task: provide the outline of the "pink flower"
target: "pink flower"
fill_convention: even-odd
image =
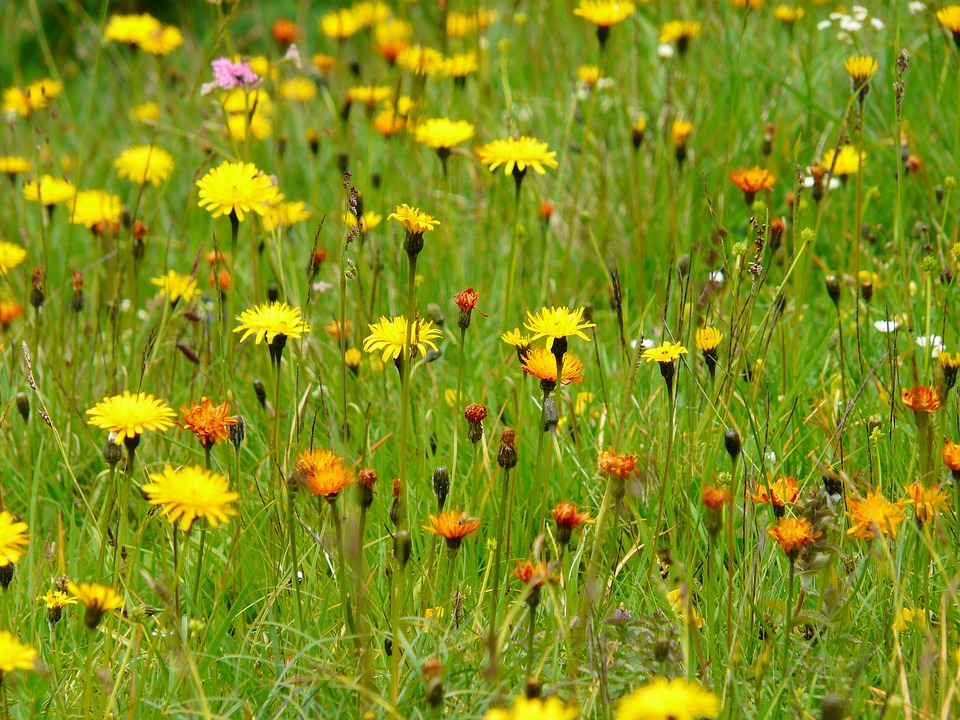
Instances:
[[[212,65],[214,80],[201,86],[201,94],[205,95],[218,88],[228,91],[248,85],[255,85],[259,80],[259,76],[253,72],[248,62],[244,61],[233,63],[225,56],[212,61]]]

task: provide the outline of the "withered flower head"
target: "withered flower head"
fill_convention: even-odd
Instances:
[[[583,524],[591,523],[592,521],[588,512],[579,512],[575,504],[568,501],[564,501],[555,506],[551,512],[557,527],[557,537],[558,543],[562,546],[568,545],[571,539],[572,531],[577,529]]]

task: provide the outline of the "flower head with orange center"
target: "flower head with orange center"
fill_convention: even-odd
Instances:
[[[900,524],[904,519],[901,502],[889,502],[878,488],[868,492],[865,499],[853,498],[848,500],[849,509],[846,514],[851,521],[851,527],[847,530],[847,534],[859,539],[872,539],[876,537],[886,537],[895,538]]]
[[[89,424],[116,434],[114,442],[118,445],[125,442],[134,443],[138,441],[141,434],[146,431],[163,431],[172,426],[176,417],[175,412],[164,402],[147,393],[132,394],[126,389],[122,395],[105,398],[87,411]]]
[[[619,454],[611,448],[600,453],[598,459],[598,464],[601,471],[608,476],[615,477],[622,481],[627,479],[634,470],[636,466],[636,455]]]
[[[777,525],[768,529],[767,535],[776,541],[791,560],[795,558],[797,553],[806,545],[813,542],[823,534],[818,531],[814,531],[809,521],[804,518],[781,517]]]
[[[181,427],[188,429],[196,435],[205,449],[209,449],[222,440],[226,441],[230,439],[229,427],[237,425],[239,421],[237,417],[229,415],[231,407],[229,401],[215,406],[208,397],[202,397],[200,404],[193,400],[189,408],[185,407],[180,408],[183,418],[183,422],[177,424]]]
[[[913,506],[916,518],[921,525],[932,522],[950,500],[950,495],[938,486],[925,487],[919,480],[906,485],[904,489],[909,499],[909,503]]]
[[[239,499],[239,494],[231,491],[226,477],[197,466],[185,466],[175,469],[168,463],[162,473],[150,474],[151,482],[141,486],[150,504],[163,507],[163,513],[171,524],[178,523],[182,532],[189,531],[197,519],[203,519],[212,527],[229,522],[229,518],[238,514],[233,506]]]
[[[941,402],[937,392],[934,388],[923,386],[917,386],[909,390],[902,390],[902,399],[905,405],[915,413],[929,413],[935,411],[941,406]]]
[[[334,501],[342,490],[355,482],[355,476],[352,469],[344,464],[343,458],[329,451],[321,449],[313,449],[299,453],[295,466],[300,475],[302,483],[312,495],[325,498],[329,501]]]
[[[442,511],[437,515],[429,515],[429,524],[423,526],[427,531],[441,536],[445,539],[448,549],[457,550],[464,538],[478,529],[481,521],[476,518],[469,518],[463,511]]]
[[[752,205],[756,194],[762,190],[772,190],[774,186],[776,179],[770,172],[765,169],[757,167],[746,169],[738,169],[730,175],[731,180],[737,188],[741,190],[744,194],[745,201],[748,206]]]
[[[557,380],[557,362],[555,356],[548,350],[541,348],[534,348],[528,352],[520,364],[524,372],[546,382],[555,384]],[[561,384],[566,385],[583,382],[584,363],[570,353],[565,353],[563,357],[562,377]]]
[[[379,53],[391,64],[395,63],[400,54],[409,46],[411,37],[413,33],[413,26],[408,22],[398,18],[391,18],[377,24],[375,28],[375,37]]]

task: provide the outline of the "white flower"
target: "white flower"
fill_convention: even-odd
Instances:
[[[909,3],[908,7],[910,14],[920,14],[926,10],[926,5],[922,2],[915,1]]]
[[[724,281],[724,275],[722,270],[716,270],[709,273],[709,281],[718,284],[722,284]]]
[[[841,30],[849,32],[857,32],[863,28],[862,22],[848,16],[845,16],[839,23]]]
[[[825,20],[817,23],[817,29],[822,31],[831,27],[831,20]]]
[[[876,330],[882,333],[891,333],[896,331],[899,327],[899,323],[895,321],[886,321],[881,320],[873,322]]]
[[[673,45],[668,43],[658,45],[657,53],[659,57],[663,59],[668,59],[673,57],[675,51]]]
[[[776,453],[772,451],[768,451],[770,452],[766,453],[765,458],[769,461],[773,463],[776,463],[777,459]]]
[[[937,335],[933,335],[929,336],[919,336],[915,339],[917,346],[922,348],[931,347],[931,357],[936,358],[945,348],[942,337]]]
[[[852,15],[856,20],[861,21],[865,20],[869,15],[869,13],[866,7],[858,5],[854,5],[852,8]]]
[[[651,349],[656,346],[656,342],[651,338],[644,338],[641,344],[644,349]]]
[[[884,29],[885,25],[879,18],[872,18],[870,21],[871,24],[875,29],[880,30]]]

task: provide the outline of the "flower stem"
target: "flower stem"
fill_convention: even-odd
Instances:
[[[492,587],[490,599],[488,648],[489,658],[489,671],[495,685],[498,683],[497,673],[498,669],[498,635],[499,631],[497,619],[499,605],[501,562],[503,551],[504,518],[508,500],[509,483],[511,472],[509,468],[504,471],[497,517],[496,544],[494,550],[494,563],[492,573]]]
[[[342,523],[336,497],[328,498],[335,531],[337,550],[340,563],[340,576],[338,580],[341,604],[343,609],[348,630],[351,636],[359,646],[360,639],[357,635],[354,617],[347,590],[347,570],[348,566],[344,550]]]
[[[204,553],[207,528],[205,524],[201,529],[200,534],[196,572],[194,586],[192,595],[192,599],[195,604],[199,605],[199,595],[202,573],[202,565]]]
[[[287,493],[288,506],[287,519],[287,530],[289,537],[289,544],[292,580],[294,587],[298,621],[300,632],[304,631],[303,611],[300,584],[297,547],[296,542],[296,528],[297,524],[295,502],[296,493],[288,488]],[[336,522],[339,532],[339,517]]]

